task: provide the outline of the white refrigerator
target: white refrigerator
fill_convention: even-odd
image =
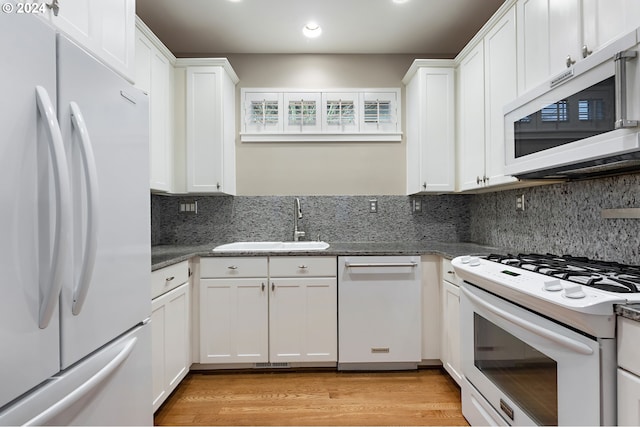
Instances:
[[[3,62],[0,72],[0,254],[2,278],[0,284],[0,425],[149,425],[153,423],[151,382],[150,281],[150,201],[148,181],[148,97],[36,16],[0,13],[0,52]]]

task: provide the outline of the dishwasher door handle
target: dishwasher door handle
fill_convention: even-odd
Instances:
[[[394,262],[386,263],[354,263],[346,262],[345,265],[348,268],[360,268],[383,267],[415,267],[419,264],[416,262],[404,262],[392,263]]]

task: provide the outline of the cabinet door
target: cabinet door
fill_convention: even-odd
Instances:
[[[462,376],[460,356],[460,328],[459,309],[460,303],[458,286],[443,280],[442,285],[442,334],[442,362],[445,369],[459,385],[462,385]]]
[[[617,373],[617,394],[618,398],[617,419],[617,425],[624,426],[636,426],[640,425],[640,378],[622,369],[618,368]]]
[[[222,66],[187,67],[186,77],[187,81],[186,107],[187,121],[186,126],[187,136],[187,192],[235,194],[235,85]]]
[[[408,175],[407,188],[409,194],[421,192],[438,192],[453,191],[455,187],[455,148],[454,129],[455,123],[454,72],[452,68],[425,67],[418,70],[406,89],[407,103],[407,161]]]
[[[550,74],[549,61],[549,5],[548,0],[518,0],[517,7],[518,34],[517,38],[518,62],[518,75],[519,93],[523,93],[546,80]]]
[[[188,373],[190,365],[190,283],[185,283],[177,288],[153,300],[152,305],[151,327],[152,331],[152,372],[153,406],[154,412]]]
[[[102,2],[79,0],[66,0],[62,2],[56,15],[50,9],[47,15],[54,25],[78,43],[94,54],[128,80],[133,82],[135,74],[135,0],[115,0]]]
[[[164,55],[154,48],[152,52],[151,61],[150,123],[150,177],[151,189],[162,191],[171,191],[172,168],[171,133],[170,92],[172,87],[170,75],[172,66]]]
[[[483,44],[479,43],[463,60],[458,68],[459,78],[459,145],[458,160],[459,190],[466,190],[480,187],[484,184],[485,168],[484,170],[485,154],[484,75],[484,53]]]
[[[268,363],[268,302],[267,279],[200,279],[200,363]]]
[[[269,313],[270,337],[270,362],[337,362],[337,278],[272,278],[270,282],[270,309]]]
[[[493,28],[484,38],[485,60],[485,112],[486,122],[485,145],[485,170],[487,179],[485,186],[496,185],[517,181],[514,177],[504,175],[505,158],[504,117],[504,108],[505,104],[514,100],[517,96],[516,38],[516,17],[515,8],[512,8]]]
[[[635,29],[640,26],[640,3],[636,0],[582,0],[583,24],[584,39],[583,43],[590,51],[594,51],[618,37]]]
[[[582,59],[581,49],[582,45],[582,15],[581,0],[565,0],[559,1],[553,0],[549,0],[549,19],[550,63],[549,75],[554,75],[561,72],[567,68],[567,61],[578,61]]]

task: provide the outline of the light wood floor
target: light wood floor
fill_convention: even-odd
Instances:
[[[212,373],[190,373],[176,390],[155,414],[155,425],[239,425],[324,426],[439,425],[468,425],[461,413],[460,391],[456,384],[441,368],[399,372],[342,372],[330,371],[294,372],[288,371]]]

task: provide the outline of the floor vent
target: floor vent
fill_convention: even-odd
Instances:
[[[269,363],[256,363],[254,368],[261,369],[282,368],[290,368],[290,367],[289,363],[285,362],[277,362],[271,363],[267,362]]]

